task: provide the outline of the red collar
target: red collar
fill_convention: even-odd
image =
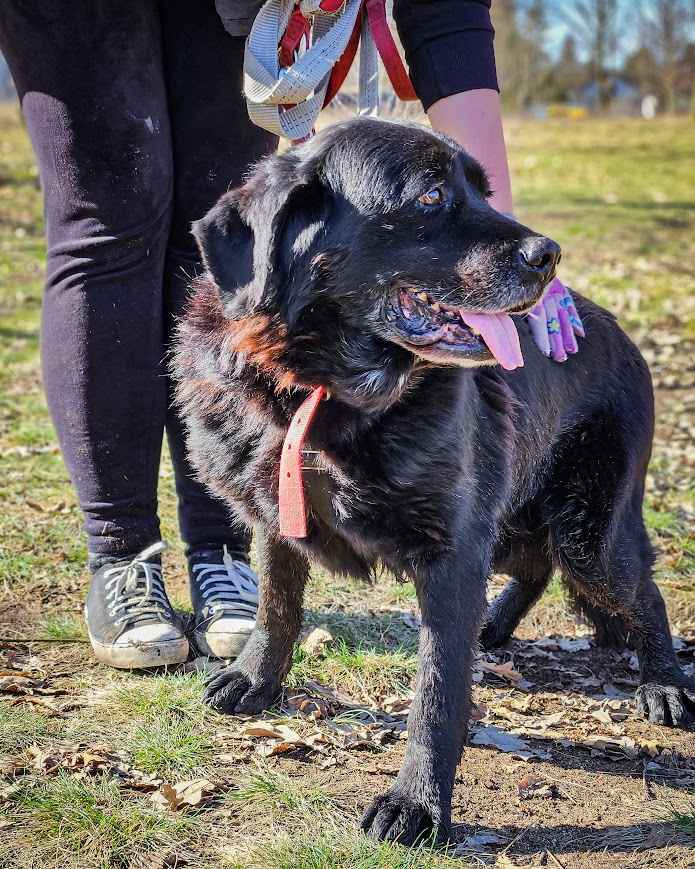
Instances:
[[[321,401],[329,397],[325,387],[319,386],[313,389],[294,414],[283,443],[280,465],[279,494],[279,522],[280,534],[285,537],[296,538],[305,538],[307,534],[307,521],[303,479],[303,457],[302,448],[310,427]]]

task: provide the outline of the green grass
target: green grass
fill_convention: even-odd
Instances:
[[[681,529],[681,524],[678,518],[673,512],[666,510],[657,510],[645,504],[643,512],[644,517],[647,527],[659,534],[667,534],[671,536],[677,535]]]
[[[428,845],[408,849],[400,846],[373,842],[347,826],[336,824],[331,830],[318,832],[310,828],[294,834],[281,834],[244,852],[228,854],[221,862],[229,869],[458,869],[469,864],[460,859],[455,859]]]
[[[133,676],[114,690],[108,701],[108,715],[127,721],[136,718],[143,718],[149,721],[156,721],[164,717],[177,717],[200,723],[208,713],[208,709],[203,704],[201,698],[205,681],[202,675],[194,673],[183,675],[168,673],[155,677],[149,676]]]
[[[195,772],[204,772],[211,762],[213,755],[213,746],[210,735],[212,714],[201,701],[204,679],[198,674],[166,674],[154,678],[150,676],[133,677],[113,690],[106,699],[100,714],[111,720],[123,721],[123,732],[118,742],[132,755],[134,765],[140,770],[167,778],[186,776]]]
[[[686,833],[695,837],[695,803],[689,811],[682,811],[674,810],[669,817],[670,822],[678,829]]]
[[[549,122],[538,124],[511,120],[506,126],[517,212],[523,221],[555,238],[563,246],[562,278],[616,312],[629,327],[641,328],[668,319],[669,307],[676,303],[680,310],[686,335],[695,336],[695,299],[692,294],[693,281],[689,266],[695,248],[693,178],[695,174],[695,124],[691,119],[673,118],[655,124],[639,120],[592,120],[585,123]]]
[[[10,756],[15,755],[31,745],[40,742],[50,731],[50,721],[46,716],[20,705],[12,706],[0,700],[0,755]]]
[[[207,729],[203,730],[196,728],[194,722],[187,718],[176,718],[167,717],[160,719],[153,719],[136,725],[130,730],[124,743],[132,757],[135,768],[164,778],[189,777],[193,773],[204,773],[209,767],[213,759],[214,747]]]
[[[328,811],[335,811],[338,807],[336,800],[322,787],[308,784],[302,780],[293,779],[279,771],[260,764],[256,768],[248,772],[228,796],[228,800],[234,804],[241,804],[267,808],[277,811],[289,811],[296,817],[307,819],[314,818]]]
[[[357,699],[378,699],[407,691],[415,674],[417,664],[415,655],[402,649],[387,651],[366,647],[351,648],[344,640],[339,640],[325,650],[324,656],[311,657],[299,646],[295,648],[292,668],[289,679],[290,687],[299,687],[307,678],[335,687]]]
[[[58,640],[67,640],[86,639],[87,635],[86,628],[83,620],[67,616],[62,616],[58,615],[45,618],[42,627],[43,635],[47,638]]]
[[[192,832],[195,822],[192,817],[159,811],[143,799],[124,796],[113,781],[106,778],[82,780],[61,772],[56,777],[42,781],[29,782],[14,796],[5,811],[6,818],[17,824],[18,841],[4,841],[0,846],[0,863],[20,869],[35,869],[49,865],[68,869],[87,866],[97,869],[122,869],[144,863],[144,858],[157,850],[180,848],[183,839]]]
[[[414,584],[409,581],[405,582],[400,582],[394,585],[390,594],[391,600],[395,603],[413,603],[417,601],[417,593]]]

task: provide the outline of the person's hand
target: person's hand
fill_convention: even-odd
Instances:
[[[536,346],[547,356],[558,362],[565,362],[570,354],[578,353],[577,337],[585,338],[585,331],[569,290],[556,277],[550,284],[543,298],[528,315],[528,321]]]

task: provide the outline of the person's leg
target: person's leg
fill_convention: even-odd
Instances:
[[[199,254],[190,230],[191,222],[203,216],[224,192],[240,183],[250,164],[277,148],[277,138],[250,123],[242,93],[244,40],[227,35],[215,10],[214,0],[204,0],[192,5],[189,0],[163,0],[161,4],[165,68],[174,158],[174,211],[166,265],[165,292],[168,333],[184,309],[190,278],[201,271]],[[235,558],[247,559],[250,539],[246,531],[232,524],[226,506],[207,492],[197,480],[187,459],[183,426],[170,403],[167,421],[167,433],[175,471],[181,534],[189,548],[226,545]]]
[[[163,369],[162,274],[172,206],[171,146],[162,65],[159,11],[155,0],[92,2],[88,0],[8,0],[0,5],[0,43],[14,78],[39,167],[44,199],[48,251],[42,334],[43,376],[49,407],[85,519],[90,557],[131,555],[160,538],[155,494],[166,403]]]
[[[119,667],[144,667],[185,661],[189,649],[162,584],[156,490],[166,407],[166,389],[163,374],[163,320],[162,281],[172,205],[172,158],[163,70],[158,0],[42,0],[8,0],[0,5],[0,44],[14,77],[40,171],[48,247],[42,330],[43,376],[49,407],[84,516],[92,576],[85,612],[91,642],[98,660]]]

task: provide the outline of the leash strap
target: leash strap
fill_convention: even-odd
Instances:
[[[311,135],[319,113],[335,96],[347,76],[360,44],[360,85],[359,114],[376,115],[379,102],[379,80],[378,59],[380,55],[396,93],[400,99],[413,100],[417,98],[388,26],[384,0],[266,0],[255,19],[246,44],[244,68],[244,91],[250,118],[256,124],[280,136],[299,141]],[[299,52],[303,42],[306,50]]]
[[[305,538],[307,534],[307,522],[303,475],[303,447],[309,429],[320,404],[327,396],[326,387],[320,386],[313,389],[294,414],[284,440],[281,454],[279,488],[279,528],[281,536],[293,538]]]

